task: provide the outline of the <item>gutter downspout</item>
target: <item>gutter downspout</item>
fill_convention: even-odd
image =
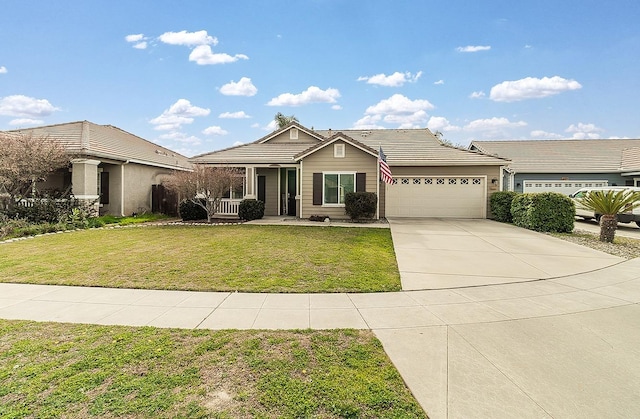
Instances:
[[[130,160],[126,160],[121,166],[121,212],[121,216],[126,216],[125,211],[125,165],[129,164]]]

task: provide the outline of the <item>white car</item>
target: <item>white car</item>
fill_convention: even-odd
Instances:
[[[576,216],[580,217],[586,220],[591,219],[599,220],[602,215],[583,207],[578,200],[584,197],[590,192],[595,191],[625,191],[640,192],[640,187],[632,187],[612,186],[610,187],[586,188],[581,189],[568,196],[574,200],[576,211]],[[625,212],[618,214],[618,222],[625,223],[635,222],[640,228],[640,206],[631,211]]]

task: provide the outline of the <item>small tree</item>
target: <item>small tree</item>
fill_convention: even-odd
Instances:
[[[221,200],[225,194],[241,183],[241,173],[238,169],[229,167],[210,167],[200,164],[196,164],[192,171],[175,171],[165,183],[167,188],[174,191],[182,197],[205,210],[207,215],[207,221],[210,222],[214,214],[219,211]]]
[[[630,190],[623,190],[619,191],[610,190],[606,191],[591,191],[585,197],[578,200],[579,205],[591,210],[596,214],[601,214],[599,222],[600,224],[600,241],[612,243],[614,239],[618,221],[618,214],[625,211],[631,211],[635,208],[640,207],[640,192],[634,192]]]
[[[274,119],[276,122],[278,126],[278,128],[282,128],[292,122],[299,122],[297,118],[293,115],[289,116],[286,116],[280,112],[279,112],[275,115]]]
[[[45,137],[37,137],[32,133],[24,134],[4,133],[0,132],[0,194],[8,194],[8,210],[13,211],[17,202],[24,198],[34,187],[37,182],[43,181],[53,172],[69,165],[71,158],[65,151],[60,143]]]

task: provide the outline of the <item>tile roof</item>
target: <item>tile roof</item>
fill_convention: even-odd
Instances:
[[[380,129],[378,130],[317,130],[312,132],[326,141],[341,133],[362,146],[377,153],[378,149],[382,147],[390,166],[412,166],[475,165],[508,165],[508,159],[488,155],[478,151],[473,151],[452,147],[445,145],[427,129]],[[208,153],[193,157],[191,161],[195,163],[228,164],[272,164],[294,163],[295,155],[304,155],[306,151],[313,151],[313,147],[322,147],[322,143],[311,145],[306,143],[271,144],[264,139],[274,138],[274,133],[260,139],[255,142]],[[293,125],[300,127],[297,123]]]
[[[346,135],[341,132],[339,132],[317,144],[308,148],[295,156],[296,161],[300,160],[310,154],[338,140],[342,140],[368,153],[374,155],[377,159],[378,151]]]
[[[621,171],[623,150],[632,148],[640,147],[640,139],[600,139],[596,140],[521,140],[499,141],[473,141],[469,146],[485,153],[508,158],[512,160],[509,167],[517,173],[608,173]],[[632,157],[628,157],[631,162]]]
[[[179,169],[192,167],[185,156],[163,147],[111,125],[100,125],[87,121],[75,122],[8,131],[10,133],[32,133],[37,136],[46,136],[60,142],[68,152],[82,156],[133,162],[153,166]]]
[[[640,147],[636,147],[632,148],[626,149],[622,151],[622,159],[621,166],[624,171],[640,171]]]

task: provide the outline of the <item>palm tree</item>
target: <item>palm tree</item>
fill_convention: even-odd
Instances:
[[[621,190],[619,191],[611,190],[605,191],[591,191],[584,197],[578,200],[579,205],[591,210],[596,214],[600,214],[600,241],[612,243],[614,239],[617,226],[618,219],[617,215],[622,212],[631,211],[635,208],[640,207],[640,192],[635,192],[628,190]]]
[[[299,122],[297,118],[293,115],[289,116],[286,116],[280,112],[279,112],[275,115],[274,119],[276,122],[278,126],[278,128],[282,128],[292,122]]]

